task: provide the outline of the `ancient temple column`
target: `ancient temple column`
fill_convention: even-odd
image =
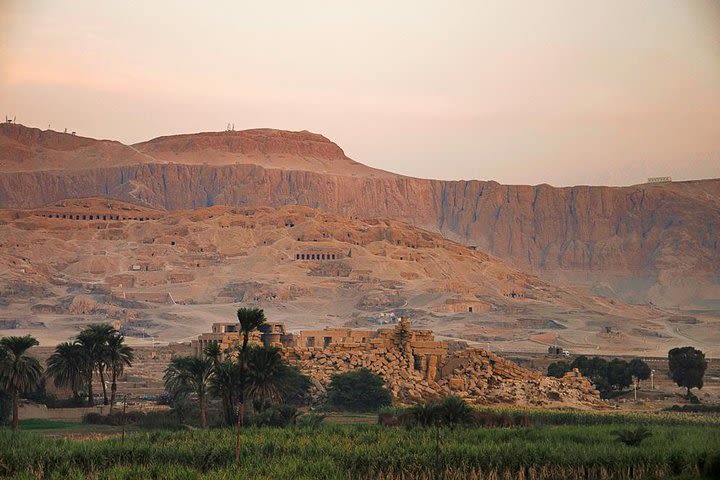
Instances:
[[[434,381],[437,371],[437,356],[431,354],[427,359],[427,363],[426,380],[429,381]]]

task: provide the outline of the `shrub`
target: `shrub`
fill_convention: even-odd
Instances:
[[[296,408],[290,405],[280,405],[267,408],[258,414],[251,418],[251,422],[258,426],[279,427],[285,427],[295,425],[298,416],[298,412]]]
[[[311,413],[307,413],[297,418],[297,425],[303,427],[310,428],[314,429],[319,427],[323,422],[326,417],[326,414]]]
[[[376,411],[381,407],[390,405],[392,401],[390,393],[384,385],[384,379],[365,368],[339,374],[333,375],[329,386],[327,400],[328,404],[334,408],[361,412]]]
[[[455,396],[450,396],[439,402],[435,401],[429,401],[423,404],[418,404],[412,407],[409,412],[416,425],[427,427],[434,425],[447,426],[467,425],[474,422],[474,413],[472,409],[462,398]]]
[[[441,424],[441,412],[439,403],[431,400],[422,404],[417,404],[410,408],[409,412],[416,425],[423,427],[428,427]]]
[[[439,405],[442,424],[454,426],[457,425],[468,424],[472,422],[473,418],[473,410],[463,399],[457,396],[448,396]]]
[[[145,415],[143,412],[137,411],[132,411],[124,413],[121,410],[107,415],[102,415],[95,412],[90,412],[84,415],[81,422],[88,424],[116,426],[141,423]]]
[[[720,405],[714,405],[694,404],[692,405],[673,405],[665,410],[675,412],[698,413],[720,413]]]
[[[567,373],[572,370],[571,366],[565,361],[557,361],[559,362],[554,362],[549,365],[547,371],[547,375],[552,377],[561,378]]]
[[[651,436],[653,434],[647,428],[640,426],[633,430],[626,430],[613,432],[617,437],[618,441],[626,445],[631,446],[638,446],[645,439]]]
[[[478,411],[474,411],[473,416],[474,424],[479,427],[492,428],[528,427],[532,425],[531,419],[528,415],[522,414],[511,415],[507,414],[500,414],[492,412]]]
[[[175,430],[179,428],[183,428],[183,425],[179,422],[176,414],[172,411],[151,411],[142,416],[135,425],[143,428],[154,429],[162,429]]]
[[[90,412],[85,414],[84,414],[82,418],[82,423],[89,424],[103,424],[103,417],[101,414],[94,412]]]

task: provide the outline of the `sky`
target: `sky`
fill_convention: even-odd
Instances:
[[[494,180],[509,184],[596,185],[626,185],[644,182],[647,177],[670,175],[675,179],[720,178],[720,0],[508,0],[355,2],[338,0],[320,1],[86,1],[0,0],[0,115],[16,116],[20,124],[133,143],[168,134],[223,130],[231,122],[237,130],[262,127],[319,132],[339,144],[351,158],[374,167],[424,178]]]

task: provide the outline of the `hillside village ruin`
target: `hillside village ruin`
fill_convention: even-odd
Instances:
[[[436,340],[431,330],[413,329],[406,318],[401,318],[395,327],[375,330],[355,330],[347,328],[327,328],[320,330],[304,330],[296,334],[287,332],[283,323],[268,323],[250,337],[252,344],[279,348],[283,358],[309,376],[313,384],[311,394],[317,401],[323,397],[332,375],[360,368],[366,368],[383,377],[394,398],[404,404],[453,395],[460,396],[474,403],[502,403],[541,406],[595,406],[601,403],[598,393],[588,380],[574,370],[561,379],[549,377],[522,367],[482,349],[468,349],[453,351],[446,342]],[[223,351],[229,353],[242,342],[239,323],[214,323],[212,332],[202,334],[191,343],[193,354],[199,356],[210,343],[218,343]]]

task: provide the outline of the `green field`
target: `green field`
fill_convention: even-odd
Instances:
[[[0,430],[0,478],[183,479],[203,478],[282,479],[556,479],[701,478],[716,478],[720,469],[720,430],[717,417],[617,415],[536,412],[530,414],[534,426],[507,428],[441,428],[439,456],[435,456],[436,430],[360,424],[326,424],[316,428],[248,428],[243,431],[241,465],[234,465],[234,432],[230,429],[175,431],[133,431],[123,443],[119,436],[79,440],[49,437],[29,430],[14,436],[6,429]],[[632,447],[618,442],[614,431],[646,425],[653,434],[638,446]]]

